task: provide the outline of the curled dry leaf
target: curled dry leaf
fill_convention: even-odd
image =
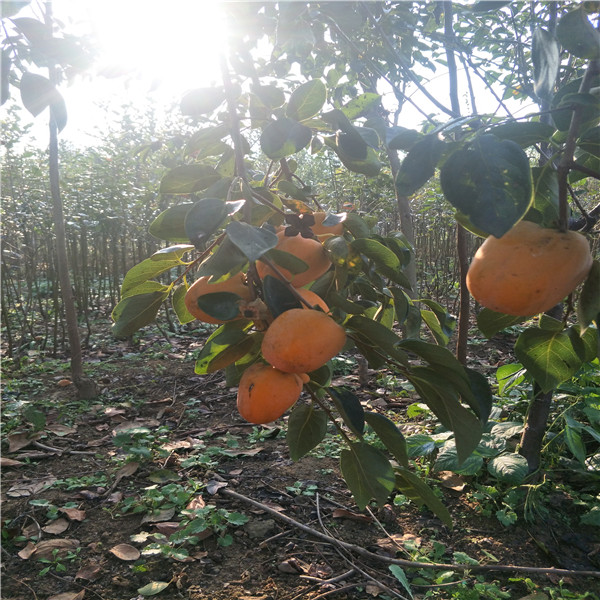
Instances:
[[[368,522],[372,522],[373,520],[370,516],[358,513],[345,509],[335,509],[332,514],[333,518],[341,518],[354,520],[359,521]]]
[[[97,564],[89,564],[81,567],[75,575],[75,579],[81,579],[89,581],[93,581],[99,578],[102,573],[102,569],[101,565]]]
[[[41,527],[44,532],[49,534],[56,535],[60,534],[67,530],[69,526],[69,520],[62,518],[60,518],[50,522],[47,526]]]
[[[67,379],[62,379],[58,381],[57,384],[60,387],[65,387],[71,385],[73,382],[71,380]]]
[[[112,554],[121,560],[126,561],[134,561],[138,559],[141,554],[139,550],[132,545],[122,543],[124,544],[119,544],[113,547],[109,550]]]
[[[77,432],[77,428],[64,425],[62,424],[54,423],[47,426],[46,430],[60,437],[61,437],[73,434]]]
[[[66,592],[55,595],[48,598],[47,600],[83,600],[85,594],[85,590],[81,590],[78,592]]]
[[[60,512],[64,513],[71,521],[77,521],[82,522],[86,517],[85,511],[73,508],[59,508]]]
[[[44,540],[36,544],[33,554],[35,559],[47,558],[51,559],[55,550],[58,550],[58,557],[61,558],[65,556],[69,551],[75,551],[80,545],[79,540],[73,539],[62,539],[58,539],[48,540]]]
[[[463,491],[466,484],[465,479],[461,475],[454,473],[450,471],[441,471],[437,473],[439,475],[441,485],[449,489],[456,491]]]
[[[24,560],[28,560],[34,552],[35,552],[36,548],[35,544],[33,542],[29,541],[24,548],[23,548],[18,552],[18,556],[22,559]]]
[[[41,432],[31,434],[27,432],[16,432],[8,435],[7,437],[9,444],[8,452],[11,453],[15,452],[25,447],[38,440],[42,436]]]
[[[0,457],[0,468],[17,467],[22,466],[24,463],[18,460],[16,460],[4,457]]]

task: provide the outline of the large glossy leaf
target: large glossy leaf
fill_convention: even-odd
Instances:
[[[382,414],[373,412],[364,412],[364,419],[369,426],[373,429],[386,448],[394,457],[401,466],[408,467],[408,458],[406,441],[403,435],[393,421]]]
[[[211,113],[223,103],[225,99],[225,92],[223,88],[219,87],[212,87],[210,88],[200,88],[189,91],[182,98],[180,107],[183,115],[195,117]]]
[[[161,180],[159,191],[164,194],[190,194],[195,192],[204,190],[218,181],[222,177],[213,168],[205,165],[197,164],[183,165],[172,169],[165,174]]]
[[[185,217],[184,224],[185,232],[190,242],[198,246],[206,241],[219,227],[224,221],[227,216],[227,210],[225,202],[219,199],[213,198],[202,198],[192,205]]]
[[[372,108],[379,104],[381,100],[381,96],[378,94],[370,92],[366,92],[355,97],[342,107],[341,112],[351,121],[366,115]]]
[[[150,258],[155,261],[160,261],[168,259],[181,260],[184,255],[190,250],[194,249],[194,246],[189,244],[179,244],[171,246],[159,250],[152,254]]]
[[[212,373],[223,369],[246,357],[250,354],[257,354],[260,350],[260,340],[263,337],[259,334],[248,335],[243,338],[237,343],[228,345],[219,352],[213,354],[207,362],[203,361],[197,361],[195,371],[197,373]]]
[[[586,350],[584,342],[573,329],[557,331],[534,328],[528,328],[520,334],[514,348],[517,359],[522,363],[544,392],[548,392],[554,389],[561,383],[571,378],[580,368],[586,357]]]
[[[554,36],[545,29],[539,27],[535,29],[532,38],[532,60],[534,68],[534,92],[541,98],[549,98],[554,86],[560,63],[559,48],[558,44]]]
[[[425,504],[444,524],[451,528],[452,526],[452,519],[448,510],[442,503],[429,486],[420,478],[406,468],[400,468],[396,470],[397,480],[396,484],[399,490],[412,501],[419,505]]]
[[[580,7],[563,15],[558,24],[556,33],[559,40],[562,45],[567,51],[580,58],[589,59],[594,60],[600,58],[600,34],[589,20],[583,7]]]
[[[195,317],[189,313],[185,304],[185,297],[188,287],[186,283],[183,283],[175,287],[171,299],[172,306],[180,323],[185,324],[193,321]]]
[[[408,376],[422,400],[427,404],[440,420],[443,426],[454,432],[459,462],[465,461],[479,443],[482,433],[482,426],[478,418],[471,412],[462,406],[458,399],[458,395],[454,390],[452,386],[431,367],[414,367]]]
[[[246,257],[250,261],[255,261],[261,258],[267,252],[275,247],[279,241],[275,233],[265,228],[259,228],[244,222],[234,221],[228,225],[226,229],[228,237],[231,241]]]
[[[288,117],[284,117],[267,124],[264,128],[260,138],[261,147],[264,153],[272,160],[279,160],[296,153],[309,145],[312,137],[312,131],[307,127]]]
[[[352,333],[357,334],[364,347],[371,347],[378,353],[386,354],[401,363],[407,365],[408,363],[408,358],[405,352],[398,347],[401,340],[395,333],[383,325],[364,316],[356,315],[350,318],[345,325],[352,338]]]
[[[112,315],[115,322],[112,328],[113,335],[118,339],[126,338],[132,335],[141,328],[153,322],[163,302],[168,295],[168,292],[161,292],[158,291],[149,293],[131,296],[125,298],[119,302],[113,311]]]
[[[199,374],[205,374],[209,372],[209,365],[228,348],[241,343],[248,337],[246,331],[251,325],[244,321],[239,320],[231,322],[225,324],[213,332],[204,345],[196,361],[195,368],[195,372]]]
[[[210,316],[221,321],[226,321],[231,320],[239,316],[239,304],[242,298],[233,292],[214,292],[201,295],[197,298],[196,302],[199,308]]]
[[[301,85],[295,89],[291,95],[286,108],[286,116],[297,121],[303,121],[316,115],[322,108],[327,98],[327,91],[326,87],[322,81],[318,79],[313,79]]]
[[[66,124],[66,106],[63,97],[53,84],[46,77],[28,72],[25,72],[22,76],[20,82],[20,93],[23,104],[28,111],[35,117],[48,107],[51,109],[51,115],[59,131],[63,129]]]
[[[489,339],[499,332],[509,327],[520,323],[527,319],[527,317],[518,317],[496,312],[486,308],[483,308],[477,315],[477,323],[478,327],[485,337]]]
[[[395,486],[395,477],[393,469],[388,459],[377,449],[363,442],[352,443],[350,448],[342,450],[340,457],[340,466],[342,474],[360,510],[364,509],[371,499],[375,498],[380,505],[384,505]]]
[[[499,238],[521,219],[531,205],[533,198],[533,189],[531,171],[528,157],[516,143],[508,140],[501,141],[493,135],[483,135],[475,140],[470,146],[457,151],[450,156],[441,169],[441,184],[446,199],[458,210],[467,216],[476,227]]]
[[[312,405],[307,405],[297,404],[289,416],[286,438],[292,460],[297,461],[317,446],[324,438],[327,432],[327,415],[324,411],[315,409]]]
[[[198,271],[198,276],[212,276],[217,279],[227,274],[234,274],[242,269],[248,261],[246,257],[231,241],[227,236],[216,250],[207,260],[203,262]]]
[[[534,144],[549,140],[555,131],[554,127],[546,123],[535,121],[525,122],[517,121],[493,126],[486,131],[501,140],[510,140],[516,143],[523,148],[528,147]]]
[[[264,300],[274,318],[287,310],[304,307],[302,303],[290,289],[289,285],[282,281],[278,278],[267,274],[263,279],[263,284]]]
[[[338,411],[343,418],[344,422],[355,435],[362,436],[365,422],[364,417],[364,410],[358,397],[350,390],[344,387],[329,387],[327,390],[334,402]]]
[[[382,163],[380,162],[374,149],[367,145],[357,131],[358,138],[348,133],[340,132],[336,137],[328,137],[324,139],[326,145],[334,150],[344,166],[351,171],[371,177],[378,175],[382,167]]]
[[[521,455],[514,453],[504,453],[491,459],[488,464],[488,471],[496,478],[511,485],[519,485],[524,481],[528,474],[528,467],[527,460]]]
[[[591,269],[583,286],[580,295],[577,307],[577,315],[579,323],[582,327],[586,327],[591,323],[595,321],[597,326],[600,325],[600,261],[595,260],[592,265]]]
[[[408,154],[402,162],[395,181],[398,192],[401,196],[409,196],[413,194],[425,184],[435,174],[435,169],[444,149],[445,145],[436,135],[429,135],[414,144]]]
[[[151,258],[145,260],[131,268],[126,274],[121,287],[121,293],[123,296],[127,295],[129,290],[159,275],[164,272],[173,268],[185,264],[179,259],[173,258],[166,254],[163,260],[154,260]]]
[[[149,227],[149,233],[153,236],[159,239],[175,242],[187,242],[190,238],[186,235],[185,228],[185,218],[193,204],[186,202],[171,207],[159,214]]]

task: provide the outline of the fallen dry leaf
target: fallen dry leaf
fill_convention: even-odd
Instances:
[[[94,564],[85,565],[81,567],[75,575],[75,579],[82,579],[90,581],[94,581],[100,577],[102,573],[102,567],[99,565],[94,563]]]
[[[373,520],[369,515],[359,514],[346,509],[335,509],[332,514],[332,518],[342,518],[366,522],[372,522]]]
[[[16,460],[4,457],[0,457],[0,468],[17,467],[22,466],[24,463],[18,460]]]
[[[126,561],[134,561],[138,559],[141,555],[139,550],[133,546],[123,543],[124,544],[119,544],[113,547],[109,550],[112,554],[121,560]]]
[[[453,473],[452,471],[439,471],[438,474],[440,481],[441,485],[449,489],[456,491],[463,491],[466,484],[465,479],[461,475]]]
[[[71,521],[75,521],[82,522],[86,517],[85,511],[73,508],[59,508],[60,512],[64,513]]]
[[[198,495],[191,500],[186,507],[187,510],[195,510],[204,508],[207,505],[201,495]]]
[[[32,482],[23,482],[13,486],[6,491],[6,496],[13,498],[25,497],[37,494],[38,493],[47,487],[51,486],[57,479],[53,476],[41,481],[37,480]]]
[[[169,536],[178,531],[180,527],[180,522],[175,522],[170,521],[166,522],[158,523],[155,526],[156,531],[166,536]]]
[[[166,521],[170,521],[175,513],[175,508],[168,508],[161,510],[154,513],[146,513],[143,517],[141,521],[142,524],[147,523],[154,523]]]
[[[68,379],[62,379],[58,381],[57,384],[60,387],[64,387],[68,386],[72,384],[72,381]]]
[[[35,545],[35,548],[33,554],[36,559],[45,558],[53,558],[53,551],[59,549],[58,556],[63,557],[67,552],[76,550],[80,545],[79,540],[73,539],[62,539],[47,540],[43,540]]]
[[[20,558],[24,560],[28,560],[34,552],[35,552],[36,548],[35,544],[33,542],[29,541],[24,548],[21,549],[17,554]]]
[[[62,533],[67,530],[70,524],[68,520],[63,518],[60,518],[50,522],[50,523],[42,528],[43,531],[50,534],[57,535]]]
[[[77,432],[77,428],[64,425],[62,424],[54,423],[46,426],[46,431],[53,433],[58,436],[61,437],[73,434]]]
[[[41,432],[34,433],[24,432],[16,432],[8,435],[7,437],[9,444],[8,452],[11,453],[15,452],[27,446],[41,438],[42,434]]]
[[[85,595],[85,590],[81,590],[78,592],[66,592],[55,595],[48,598],[47,600],[82,600]]]

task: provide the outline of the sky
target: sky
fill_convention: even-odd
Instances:
[[[68,86],[62,85],[60,91],[66,102],[69,122],[61,134],[62,139],[84,144],[93,141],[87,134],[102,125],[99,112],[95,107],[97,103],[120,103],[126,100],[141,103],[152,102],[158,106],[170,107],[188,90],[221,82],[216,48],[222,45],[225,34],[225,25],[217,2],[202,0],[180,0],[167,4],[154,0],[104,0],[100,1],[72,0],[52,0],[55,19],[63,21],[67,32],[88,34],[91,30],[98,54],[94,72],[124,72],[130,75],[116,78],[97,77],[77,78]],[[43,141],[47,136],[47,110],[34,121],[33,135]],[[33,16],[40,19],[41,15],[26,7],[16,17]]]
[[[99,56],[94,71],[118,71],[129,73],[128,77],[109,78],[93,76],[77,79],[70,85],[59,88],[67,104],[68,122],[60,137],[80,146],[93,145],[95,137],[102,128],[106,113],[96,108],[97,104],[120,105],[126,100],[141,104],[151,103],[159,109],[166,110],[175,105],[187,90],[221,83],[218,54],[227,37],[226,23],[218,0],[178,0],[165,6],[164,0],[53,0],[54,18],[64,22],[66,31],[81,34],[91,33]],[[47,143],[47,110],[33,121],[32,135],[41,146]],[[428,88],[440,99],[447,98],[447,80],[443,74],[437,76]],[[424,117],[407,105],[403,111],[402,122],[416,129]],[[33,16],[41,20],[34,3],[15,16]],[[496,103],[477,107],[482,112],[495,111]],[[22,118],[30,118],[25,111]]]

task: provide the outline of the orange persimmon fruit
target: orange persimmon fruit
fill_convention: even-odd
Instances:
[[[346,335],[344,329],[329,316],[321,311],[306,309],[290,309],[277,316],[264,334],[261,349],[264,359],[274,367],[282,371],[290,373],[308,373],[319,368],[336,355],[343,347],[346,341]]]
[[[328,215],[324,212],[314,212],[313,216],[315,220],[315,224],[311,228],[315,235],[320,236],[327,234],[331,234],[337,236],[342,235],[344,231],[344,226],[341,222],[331,226],[324,226],[323,222]]]
[[[307,377],[305,374],[285,373],[267,364],[255,363],[245,370],[240,379],[237,396],[237,406],[239,414],[248,422],[256,424],[268,423],[276,420],[295,404],[301,394],[303,383]]]
[[[529,221],[521,221],[500,238],[489,235],[477,251],[467,273],[467,287],[474,298],[483,306],[500,313],[517,316],[531,316],[547,311],[565,298],[586,278],[593,261],[588,242],[584,236],[574,231],[561,232],[553,229],[548,229]]]
[[[223,323],[224,321],[211,316],[199,308],[197,302],[198,298],[207,294],[219,292],[229,292],[239,295],[245,302],[250,302],[252,298],[251,290],[245,282],[245,277],[243,273],[239,273],[226,280],[214,283],[209,283],[209,276],[201,277],[192,284],[187,291],[184,299],[186,308],[197,320],[208,323],[217,324]],[[241,312],[236,319],[242,316]]]
[[[297,288],[302,287],[315,280],[326,272],[330,268],[331,263],[321,242],[312,238],[304,238],[300,235],[292,236],[286,236],[284,232],[279,232],[276,236],[280,239],[275,249],[287,252],[306,262],[309,268],[305,271],[300,273],[294,274],[282,267],[277,266],[281,274]],[[259,261],[256,264],[257,271],[260,278],[264,278],[267,274],[278,277],[277,273],[264,263]]]

